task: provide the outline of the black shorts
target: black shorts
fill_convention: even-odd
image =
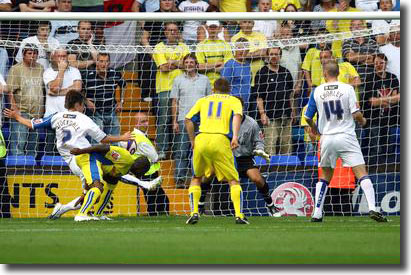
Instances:
[[[245,157],[236,157],[236,167],[239,174],[240,178],[248,178],[247,173],[248,170],[250,169],[257,168],[255,165],[254,161],[252,156],[247,156]]]

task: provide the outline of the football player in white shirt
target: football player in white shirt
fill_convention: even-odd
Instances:
[[[70,154],[70,149],[75,148],[83,148],[90,147],[90,144],[86,137],[89,136],[97,142],[106,143],[124,141],[131,139],[131,135],[129,131],[121,136],[113,136],[107,135],[87,116],[83,114],[84,108],[84,103],[86,99],[83,94],[75,91],[69,91],[65,97],[65,107],[67,111],[55,113],[47,117],[40,119],[27,119],[21,116],[18,110],[4,109],[5,116],[16,120],[20,123],[31,129],[48,128],[55,130],[56,134],[56,140],[57,150],[69,167],[72,172],[81,179],[84,189],[86,186],[84,176],[74,160],[74,156]],[[68,207],[75,209],[81,206],[81,196],[68,203]]]
[[[359,109],[354,89],[351,85],[338,82],[339,68],[337,62],[333,61],[329,61],[323,68],[323,73],[327,83],[318,86],[312,93],[309,100],[308,107],[304,115],[314,134],[321,134],[321,148],[320,161],[319,165],[323,170],[322,176],[316,185],[315,200],[315,209],[311,221],[314,222],[322,222],[323,216],[323,206],[326,193],[328,189],[328,185],[332,178],[337,159],[341,158],[344,166],[351,167],[367,199],[370,217],[378,222],[387,222],[386,218],[376,210],[375,203],[375,194],[372,182],[368,176],[360,146],[355,133],[355,119],[361,126],[365,126],[366,121]],[[318,112],[318,127],[313,121],[313,117]]]

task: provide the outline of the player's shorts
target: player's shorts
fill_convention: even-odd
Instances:
[[[82,154],[75,157],[76,163],[77,165],[81,170],[88,185],[92,184],[95,181],[102,181],[103,179],[103,174],[102,165],[100,161],[99,161],[96,153],[93,153],[89,154]]]
[[[193,164],[194,176],[199,177],[205,176],[209,179],[214,174],[220,182],[224,180],[229,181],[234,180],[239,181],[239,175],[236,169],[234,156],[231,149],[230,140],[225,135],[219,134],[211,134],[201,133],[195,137],[195,143],[193,155]]]
[[[82,183],[84,189],[85,187],[86,180],[81,170],[78,166],[76,162],[76,160],[74,156],[70,158],[71,159],[67,161],[69,167],[71,171],[75,176],[79,177]]]
[[[321,136],[320,144],[321,144],[320,162],[319,167],[328,167],[335,168],[337,159],[340,158],[342,159],[342,163],[344,167],[354,167],[365,163],[361,149],[358,141],[356,137],[348,134],[337,134],[333,135],[325,135]]]
[[[255,165],[254,161],[253,156],[245,156],[241,157],[236,157],[235,159],[237,167],[237,169],[240,178],[248,178],[247,171],[250,169],[256,168],[258,169]]]

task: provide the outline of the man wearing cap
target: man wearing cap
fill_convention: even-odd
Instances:
[[[21,62],[11,67],[8,75],[7,84],[10,94],[10,101],[12,109],[19,109],[22,116],[28,119],[41,118],[43,114],[44,110],[43,106],[44,102],[42,77],[43,73],[43,67],[37,63],[38,55],[38,50],[36,46],[32,44],[26,44],[22,51],[22,55],[23,57]],[[10,153],[13,155],[28,155],[35,156],[38,137],[37,132],[28,129],[17,122],[11,122],[10,133]]]
[[[206,22],[207,29],[209,34],[208,38],[197,45],[196,55],[199,65],[199,71],[205,73],[209,79],[212,88],[216,79],[220,78],[220,72],[224,65],[227,61],[233,58],[231,46],[223,40],[218,37],[221,27],[220,21],[211,20]]]

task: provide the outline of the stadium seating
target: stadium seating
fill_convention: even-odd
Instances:
[[[43,156],[42,157],[40,163],[41,166],[68,166],[68,164],[63,160],[61,156],[55,156],[45,155]]]
[[[298,166],[302,165],[300,160],[297,156],[289,155],[275,155],[271,157],[269,165],[280,166]],[[262,158],[258,156],[254,157],[256,165],[267,165],[266,161]]]
[[[36,161],[34,157],[35,156],[19,156],[9,155],[8,157],[7,155],[5,162],[7,167],[8,166],[33,166],[37,165]]]
[[[318,160],[317,156],[311,156],[307,155],[305,158],[304,163],[305,166],[318,166]]]

